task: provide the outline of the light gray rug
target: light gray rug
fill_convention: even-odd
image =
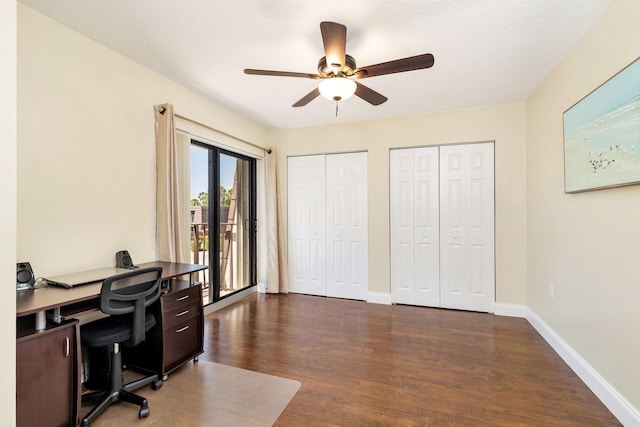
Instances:
[[[135,392],[148,398],[151,413],[148,418],[138,420],[138,408],[128,403],[118,403],[109,408],[93,423],[92,427],[154,426],[159,427],[198,426],[231,427],[248,426],[272,426],[300,387],[300,382],[206,361],[188,364],[173,373],[159,390],[154,391],[148,386]],[[91,409],[91,405],[83,405],[79,414],[83,415]]]

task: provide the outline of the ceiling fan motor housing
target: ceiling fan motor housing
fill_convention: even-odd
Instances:
[[[339,64],[331,65],[333,64],[327,64],[326,56],[321,58],[318,63],[318,71],[321,76],[325,77],[336,76],[349,77],[353,76],[356,69],[356,63],[354,58],[349,55],[345,55],[345,64],[339,67],[335,67]]]

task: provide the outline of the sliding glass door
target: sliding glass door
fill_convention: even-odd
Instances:
[[[191,234],[192,262],[210,266],[199,278],[203,285],[203,298],[205,304],[214,302],[228,295],[256,284],[256,229],[255,160],[244,156],[194,141],[191,143]]]

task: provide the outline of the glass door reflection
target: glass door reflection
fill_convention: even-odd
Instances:
[[[220,242],[220,297],[244,288],[251,285],[250,265],[251,267],[250,256],[251,215],[250,166],[249,161],[224,154],[220,154],[219,200],[220,212],[219,218]]]

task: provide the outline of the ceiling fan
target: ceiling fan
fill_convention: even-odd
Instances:
[[[325,55],[318,61],[318,74],[252,69],[245,69],[244,73],[254,75],[296,77],[320,80],[318,87],[313,90],[296,102],[292,107],[299,107],[304,106],[320,95],[330,100],[336,101],[345,100],[354,94],[364,100],[375,106],[380,105],[388,100],[385,96],[356,81],[361,79],[389,74],[428,68],[432,67],[434,63],[434,58],[432,54],[424,54],[358,68],[354,58],[346,54],[346,29],[344,25],[332,22],[320,22],[320,28],[324,45]]]

